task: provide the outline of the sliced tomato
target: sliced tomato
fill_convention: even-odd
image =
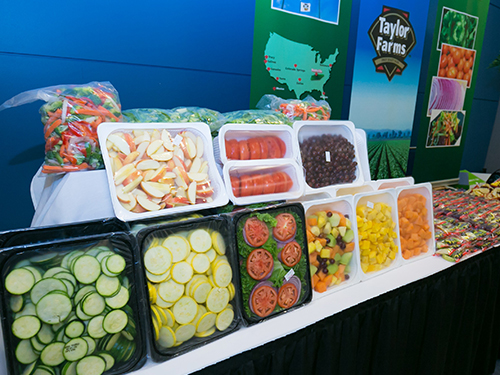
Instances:
[[[254,290],[254,291],[249,302],[251,305],[253,312],[260,317],[265,317],[272,313],[276,306],[278,300],[278,296],[276,290],[270,286],[266,285],[262,285]]]
[[[285,245],[280,254],[281,260],[286,266],[291,267],[295,266],[300,260],[302,255],[302,251],[301,247],[297,241],[291,241]]]
[[[253,195],[259,195],[263,194],[264,188],[264,181],[262,175],[258,174],[254,174],[256,175],[252,175],[253,183],[253,187],[254,187],[253,191]]]
[[[261,149],[261,159],[267,159],[268,157],[268,148],[267,143],[264,138],[260,137],[257,138]]]
[[[240,177],[240,193],[242,197],[254,195],[253,194],[254,189],[253,184],[253,180],[251,176],[249,175],[244,175]]]
[[[272,177],[275,182],[275,193],[278,193],[285,192],[285,182],[286,184],[285,178],[281,173],[277,172],[272,174]]]
[[[275,182],[271,174],[265,174],[261,177],[263,177],[263,183],[264,187],[263,190],[263,194],[273,194],[275,191]]]
[[[239,159],[239,150],[238,141],[234,139],[230,139],[232,140],[228,140],[225,142],[226,146],[226,155],[228,159],[237,160]]]
[[[249,160],[250,158],[250,152],[247,140],[242,140],[238,142],[238,144],[240,153],[239,158],[241,160]]]
[[[240,180],[239,178],[235,176],[231,176],[230,178],[233,195],[236,197],[239,197],[240,195]]]
[[[292,283],[286,283],[279,289],[278,296],[278,303],[280,307],[285,308],[289,308],[293,306],[297,301],[299,297],[299,293],[297,287]]]
[[[260,145],[257,138],[252,138],[248,139],[248,142],[250,154],[250,159],[260,159],[261,157],[261,152]]]
[[[293,186],[293,181],[289,174],[285,172],[281,172],[285,179],[285,190],[283,191],[287,192],[290,191]]]
[[[293,215],[289,213],[282,213],[276,216],[277,223],[273,230],[273,234],[276,239],[283,242],[288,240],[295,236],[296,230],[296,223],[295,219]]]
[[[285,156],[287,147],[286,148],[286,143],[279,137],[275,137],[276,140],[279,146],[281,153],[280,157],[283,158]]]
[[[260,220],[256,217],[252,217],[247,219],[244,225],[245,235],[246,240],[249,245],[253,247],[259,247],[263,245],[267,241],[269,237],[269,230],[267,226],[264,222]]]
[[[265,138],[266,143],[267,141],[268,151],[268,158],[280,158],[281,154],[281,151],[278,142],[276,141],[276,137],[272,137],[270,136]]]
[[[270,252],[264,249],[260,248],[252,251],[249,255],[246,262],[246,268],[248,273],[253,279],[258,280],[262,280],[272,272],[274,266],[274,262],[273,257]]]

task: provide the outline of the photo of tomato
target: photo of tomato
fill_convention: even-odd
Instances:
[[[250,246],[255,247],[259,247],[265,244],[269,237],[269,230],[267,226],[264,222],[260,220],[256,217],[251,217],[246,220],[244,227],[244,236],[246,241]]]
[[[463,80],[467,81],[467,87],[470,87],[472,73],[475,55],[475,50],[453,46],[443,43],[442,46],[437,75],[440,77]]]
[[[264,249],[260,248],[252,251],[247,259],[246,265],[246,269],[248,273],[252,278],[256,280],[260,280],[267,279],[271,274],[274,266],[274,262],[273,257],[270,252]]]
[[[251,297],[249,302],[250,308],[254,313],[260,317],[265,317],[272,313],[277,305],[278,299],[278,294],[275,288],[269,285],[265,284],[256,287],[252,292]]]
[[[284,247],[279,254],[279,258],[286,266],[291,267],[295,266],[300,260],[302,255],[302,250],[300,244],[296,241],[292,241],[287,243]]]
[[[278,240],[282,242],[288,241],[295,236],[296,231],[297,227],[295,219],[293,215],[289,213],[282,213],[276,216],[277,223],[273,230],[273,236]]]

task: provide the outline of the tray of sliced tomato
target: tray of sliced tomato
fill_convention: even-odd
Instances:
[[[260,209],[239,211],[234,217],[236,241],[240,266],[239,268],[241,295],[241,309],[244,320],[249,325],[255,324],[261,321],[310,302],[312,295],[309,262],[305,229],[305,217],[302,205],[298,204],[279,204]]]

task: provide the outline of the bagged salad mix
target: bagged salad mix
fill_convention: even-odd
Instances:
[[[304,100],[296,99],[290,99],[286,100],[271,94],[265,94],[259,101],[256,106],[257,108],[271,110],[282,113],[292,121],[321,120],[329,120],[331,113],[331,106],[324,100],[320,100],[318,101],[309,95]]]
[[[104,169],[104,165],[98,141],[97,130],[98,125],[103,122],[118,122],[122,119],[120,103],[117,90],[108,82],[92,82],[81,85],[60,85],[31,90],[17,95],[1,105],[0,110],[18,106],[40,100],[47,102],[40,108],[41,120],[44,126],[43,131],[45,142],[45,158],[42,170],[45,173],[61,173],[82,170]]]
[[[250,109],[248,110],[241,110],[229,112],[224,113],[225,119],[225,123],[236,124],[279,124],[292,125],[293,123],[287,116],[282,113],[267,109]]]

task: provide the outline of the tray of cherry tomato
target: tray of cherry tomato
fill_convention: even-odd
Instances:
[[[237,251],[238,249],[242,312],[243,317],[247,324],[251,325],[289,310],[303,305],[311,301],[312,297],[311,282],[305,228],[305,217],[303,207],[299,204],[283,204],[260,209],[243,211],[236,214],[234,218]]]

